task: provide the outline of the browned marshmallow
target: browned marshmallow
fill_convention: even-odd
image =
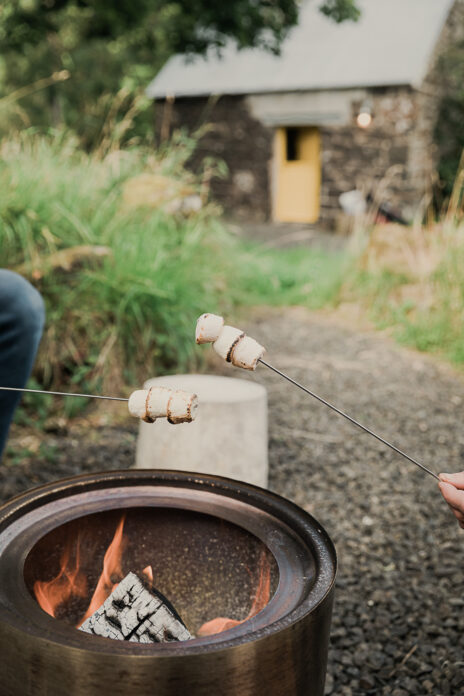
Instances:
[[[196,415],[196,411],[198,407],[198,398],[196,394],[191,394],[180,390],[177,390],[172,392],[167,408],[167,417],[169,422],[173,424],[177,424],[186,422],[190,422],[194,420]]]
[[[214,349],[222,358],[228,362],[231,362],[234,349],[238,343],[245,335],[240,329],[228,326],[224,326],[217,340],[213,344]]]
[[[212,343],[218,339],[224,325],[224,319],[218,315],[206,313],[206,314],[201,315],[197,321],[195,337],[197,344]]]
[[[240,338],[233,350],[231,360],[234,366],[240,367],[244,369],[255,370],[259,359],[264,355],[265,350],[263,346],[259,344],[256,340],[248,336],[245,335]]]
[[[129,399],[128,405],[129,411],[132,415],[141,419],[148,423],[152,423],[158,418],[167,417],[169,421],[173,423],[190,422],[195,419],[196,412],[198,405],[198,399],[195,394],[187,393],[180,390],[174,390],[161,386],[156,386],[146,390],[138,390],[132,393]]]

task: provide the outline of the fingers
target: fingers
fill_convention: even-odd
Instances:
[[[449,505],[461,528],[464,528],[464,491],[456,489],[452,484],[441,482],[439,484],[440,490],[445,500]]]
[[[441,481],[447,482],[453,485],[456,489],[464,490],[464,471],[457,473],[442,473],[438,475]]]

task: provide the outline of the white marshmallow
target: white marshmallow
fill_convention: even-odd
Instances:
[[[228,362],[231,362],[234,347],[244,334],[241,330],[230,326],[224,326],[218,338],[213,344],[214,349],[222,358]]]
[[[178,390],[174,390],[161,386],[153,387],[148,390],[138,390],[132,393],[129,399],[128,405],[129,411],[133,416],[140,418],[146,422],[151,423],[161,417],[168,417],[171,423],[191,422],[195,417],[198,404],[198,399],[196,395]]]
[[[167,416],[170,423],[175,424],[193,421],[195,419],[198,406],[198,398],[196,394],[189,393],[179,390],[171,391],[171,395],[167,407]]]
[[[197,321],[195,337],[197,344],[212,343],[217,340],[224,325],[224,320],[222,316],[206,313],[201,315]]]
[[[232,361],[233,365],[244,369],[255,370],[259,359],[264,355],[265,350],[263,346],[258,343],[255,339],[245,335],[239,340],[232,353]]]
[[[133,416],[140,418],[144,417],[146,413],[146,403],[148,392],[148,390],[138,390],[133,392],[130,396],[128,404],[129,413]]]
[[[152,387],[148,390],[147,405],[147,412],[150,419],[154,420],[157,418],[167,416],[167,409],[169,400],[172,393],[172,390],[166,387],[160,386]]]

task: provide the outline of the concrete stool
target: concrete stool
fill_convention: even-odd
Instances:
[[[154,424],[140,423],[136,455],[136,468],[176,469],[221,475],[265,487],[268,483],[267,391],[264,387],[249,380],[207,375],[186,374],[149,379],[143,387],[164,386],[196,393],[200,401],[195,422],[176,425],[169,424],[166,419],[159,419]]]

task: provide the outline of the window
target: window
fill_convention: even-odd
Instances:
[[[291,127],[286,129],[286,161],[297,161],[299,158],[298,146],[299,134],[299,129],[295,127]]]

